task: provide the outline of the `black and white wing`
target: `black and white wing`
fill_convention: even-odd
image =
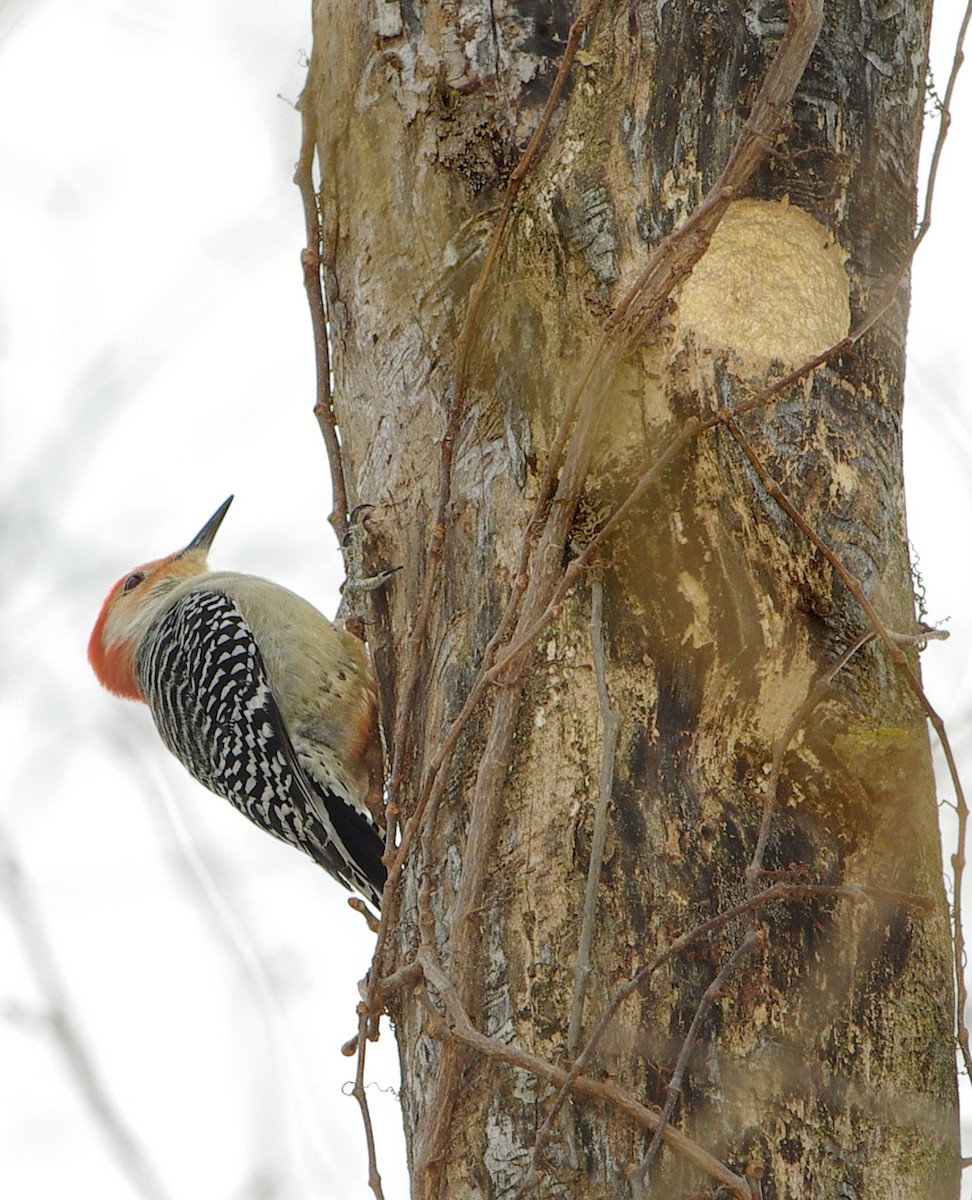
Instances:
[[[201,784],[229,801],[257,825],[310,855],[345,886],[359,891],[378,907],[386,871],[380,860],[385,846],[375,826],[342,796],[316,782],[301,768],[269,683],[259,648],[243,615],[229,596],[215,590],[191,589],[166,612],[142,642],[136,665],[137,675],[161,737],[169,749]]]

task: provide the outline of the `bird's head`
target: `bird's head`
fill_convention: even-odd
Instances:
[[[116,695],[144,702],[135,671],[136,658],[142,639],[166,607],[169,596],[177,586],[208,571],[207,555],[217,531],[232,501],[231,495],[209,519],[188,545],[177,553],[143,564],[121,577],[108,594],[92,632],[88,648],[89,662],[102,685]]]

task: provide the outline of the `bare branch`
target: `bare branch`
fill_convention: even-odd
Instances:
[[[301,255],[304,282],[313,330],[316,376],[316,397],[314,411],[325,442],[331,478],[333,505],[329,519],[340,545],[347,530],[348,500],[343,459],[333,404],[327,313],[323,280],[323,243],[319,196],[312,179],[316,150],[315,133],[317,118],[310,82],[300,97],[297,108],[301,115],[301,149],[294,176],[302,201],[305,225],[306,246]]]
[[[681,1094],[684,1076],[704,1019],[710,1007],[719,996],[729,978],[745,957],[757,944],[759,936],[755,928],[750,928],[709,985],[701,998],[685,1038],[667,1089],[666,1100],[661,1112],[659,1122],[647,1151],[639,1166],[630,1172],[629,1179],[635,1200],[642,1200],[644,1186],[653,1163],[662,1145],[675,1105]]]
[[[356,1041],[357,1058],[355,1079],[351,1093],[359,1105],[365,1133],[368,1155],[369,1173],[368,1182],[376,1200],[384,1200],[380,1174],[378,1169],[374,1136],[370,1113],[364,1081],[366,1050],[368,1042],[369,1012],[367,1005],[362,1003],[358,1007],[359,1026]]]
[[[964,44],[972,17],[972,3],[967,3],[956,38],[950,71],[940,108],[941,119],[928,171],[923,212],[916,239],[916,248],[930,229],[932,221],[932,209],[940,162],[951,123],[951,106],[958,75],[964,63]]]
[[[587,982],[590,972],[590,955],[596,921],[597,900],[607,832],[607,813],[613,790],[615,754],[620,731],[620,721],[611,703],[607,686],[606,665],[603,637],[603,584],[600,578],[592,580],[590,633],[594,668],[603,728],[599,792],[595,814],[580,936],[575,971],[574,994],[566,1041],[567,1054],[572,1056],[579,1041]]]
[[[441,996],[448,1012],[448,1038],[459,1042],[493,1060],[504,1062],[557,1086],[604,1101],[643,1127],[654,1130],[660,1127],[660,1115],[643,1106],[615,1085],[598,1082],[581,1075],[571,1076],[564,1070],[509,1043],[505,1043],[481,1033],[474,1028],[462,1005],[456,990],[428,950],[422,949],[422,964],[429,982]],[[740,1200],[751,1200],[745,1179],[737,1175],[703,1148],[676,1129],[668,1127],[664,1134],[666,1142],[689,1161],[725,1186]]]
[[[679,936],[664,950],[658,953],[629,980],[618,988],[565,1077],[537,1134],[535,1156],[536,1161],[548,1142],[561,1109],[576,1079],[580,1077],[623,1003],[638,991],[657,970],[701,939],[730,922],[751,914],[769,904],[780,901],[799,901],[811,898],[839,898],[858,903],[872,898],[912,905],[926,911],[934,911],[935,903],[930,897],[880,888],[845,885],[826,885],[795,883],[774,883],[762,892],[722,911]],[[522,1185],[517,1194],[517,1200],[530,1189]]]
[[[859,580],[850,572],[777,483],[730,412],[723,409],[724,423],[756,471],[768,493],[837,573],[857,602],[935,730],[945,757],[956,800],[959,817],[959,847],[952,860],[955,877],[955,894],[953,902],[954,958],[956,977],[956,1026],[958,1043],[967,1069],[972,1075],[972,1054],[969,1031],[965,1019],[967,991],[964,979],[965,953],[960,904],[965,855],[964,849],[968,818],[968,810],[963,787],[944,722],[929,700],[920,681],[909,664],[897,634],[887,628],[865,593]]]
[[[520,707],[520,689],[511,687],[504,690],[496,699],[489,731],[477,773],[459,883],[447,919],[452,971],[462,982],[463,998],[476,992],[479,986],[481,956],[476,953],[480,938],[476,914],[481,898],[483,881],[493,848],[493,836],[504,797],[504,785]],[[465,1053],[462,1047],[447,1042],[437,1069],[430,1118],[427,1124],[420,1154],[415,1156],[414,1170],[419,1179],[440,1157],[455,1116],[457,1092],[461,1082]]]
[[[945,731],[944,724],[936,714],[932,715],[927,705],[926,711],[942,746],[955,792],[958,823],[955,851],[951,859],[954,877],[952,915],[953,929],[953,965],[956,987],[956,1036],[967,1075],[972,1076],[972,1051],[966,1016],[968,1004],[965,939],[962,915],[962,898],[967,857],[966,850],[968,834],[969,810],[963,791],[958,781],[957,767]],[[951,68],[941,106],[941,121],[929,168],[923,215],[915,241],[915,250],[931,227],[932,207],[939,166],[951,121],[951,105],[958,74],[964,62],[964,44],[972,17],[972,1],[966,6],[956,39]]]

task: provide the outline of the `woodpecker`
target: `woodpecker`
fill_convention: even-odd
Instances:
[[[138,567],[117,581],[104,603],[90,639],[88,658],[101,684],[116,695],[147,704],[164,743],[196,779],[276,837],[304,851],[343,884],[379,907],[386,871],[381,861],[384,845],[379,829],[382,788],[382,755],[377,723],[377,684],[364,644],[289,590],[259,577],[208,569],[207,553],[232,501],[231,495],[182,551]]]

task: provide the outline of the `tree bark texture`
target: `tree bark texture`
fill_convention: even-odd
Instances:
[[[541,1196],[672,1196],[761,1195],[765,1198],[957,1196],[956,1102],[949,939],[927,733],[920,708],[881,641],[851,591],[778,503],[770,476],[859,583],[887,628],[915,632],[902,488],[901,429],[907,290],[860,341],[753,411],[694,433],[690,423],[735,406],[843,337],[885,290],[911,247],[930,5],[831,4],[795,96],[743,193],[717,196],[724,214],[702,259],[660,307],[616,337],[618,306],[654,252],[712,195],[798,5],[677,1],[595,4],[541,150],[524,176],[487,275],[481,275],[511,178],[547,103],[579,4],[315,0],[313,57],[302,107],[316,140],[337,413],[350,503],[373,503],[373,561],[403,568],[373,601],[369,637],[381,678],[384,727],[401,821],[419,814],[377,972],[413,967],[387,1001],[399,1042],[414,1197],[512,1196],[525,1180]],[[453,753],[438,756],[513,597],[525,633],[557,582],[681,429],[687,434],[521,655],[498,672],[463,723]],[[560,1081],[620,987],[680,936],[774,883],[834,888],[762,903],[674,953],[610,1017],[582,1074],[602,1090],[575,1090],[533,1150]],[[671,1141],[651,1164],[642,1163],[653,1131],[607,1097],[610,1088],[648,1109],[664,1104],[681,1055],[685,1061],[670,1121],[729,1172],[724,1178]],[[545,1076],[489,1051],[503,1045],[550,1065]],[[879,888],[931,898],[932,909],[884,891],[855,900],[852,888]],[[573,468],[584,486],[553,491]],[[579,415],[557,439],[569,404]]]

